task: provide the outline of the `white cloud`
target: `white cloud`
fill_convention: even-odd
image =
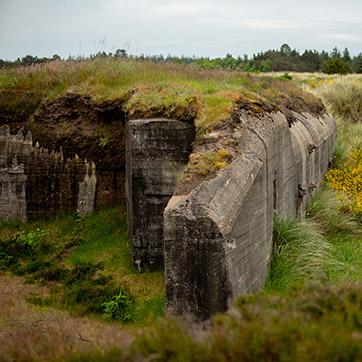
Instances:
[[[335,40],[339,40],[349,42],[362,42],[362,37],[354,34],[330,34],[323,36],[324,39]]]
[[[193,15],[202,13],[203,7],[200,3],[194,2],[168,2],[170,3],[156,5],[153,9],[153,13],[156,14],[164,16],[174,16]]]
[[[362,25],[360,18],[362,7],[362,0],[323,0],[319,1],[311,0],[298,1],[294,0],[260,0],[252,2],[245,0],[75,0],[0,0],[0,58],[14,58],[28,54],[43,56],[50,56],[56,52],[65,57],[80,52],[87,54],[101,50],[112,51],[126,43],[132,44],[130,52],[135,48],[148,54],[195,54],[199,56],[223,56],[228,52],[236,56],[245,53],[249,54],[270,49],[275,49],[285,42],[301,51],[305,49],[331,50],[335,46],[342,48],[348,46],[351,54],[357,54],[362,51]],[[98,42],[106,36],[105,44]]]
[[[276,19],[237,19],[239,20],[231,19],[204,19],[199,21],[200,24],[209,24],[214,25],[227,26],[242,29],[262,30],[285,29],[297,29],[310,28],[306,23],[295,21],[291,21]]]
[[[121,14],[119,15],[131,14],[137,18],[144,17],[156,17],[160,18],[167,17],[194,15],[200,14],[206,10],[204,1],[176,0],[171,0],[167,1],[163,0],[109,0],[109,9],[114,12]]]

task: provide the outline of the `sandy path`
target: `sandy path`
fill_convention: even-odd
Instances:
[[[111,325],[87,318],[81,318],[72,316],[67,312],[49,308],[40,308],[26,302],[25,298],[34,295],[46,295],[50,292],[46,286],[23,284],[23,278],[0,274],[0,361],[9,361],[42,360],[48,360],[75,350],[85,351],[96,348],[127,345],[132,339],[131,333],[115,323]]]

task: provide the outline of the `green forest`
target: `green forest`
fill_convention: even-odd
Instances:
[[[128,55],[126,49],[118,49],[113,53],[99,52],[86,58],[83,56],[69,56],[67,60],[84,60],[96,58],[134,58],[143,60],[147,59],[156,62],[163,61],[195,66],[200,69],[224,69],[239,70],[247,72],[272,72],[283,71],[306,72],[322,72],[326,74],[339,74],[362,73],[362,53],[355,55],[351,55],[347,47],[342,51],[336,47],[329,51],[305,50],[302,54],[285,43],[279,49],[263,51],[250,57],[245,54],[243,56],[239,55],[235,57],[229,53],[223,58],[217,58],[211,59],[207,57],[185,56],[180,57],[169,55],[165,56],[161,55],[152,55],[154,56],[142,55],[138,56]],[[56,54],[49,58],[38,58],[37,56],[27,55],[14,61],[0,60],[0,68],[46,63],[53,60],[60,59],[60,56]]]

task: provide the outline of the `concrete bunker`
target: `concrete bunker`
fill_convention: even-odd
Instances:
[[[175,190],[176,180],[189,161],[189,156],[194,150],[195,129],[192,122],[159,118],[127,120],[121,101],[96,107],[88,98],[72,96],[46,103],[35,116],[46,136],[44,149],[34,141],[34,134],[19,130],[12,135],[7,124],[0,127],[0,217],[6,219],[18,217],[22,220],[54,215],[58,212],[90,211],[95,207],[128,201],[128,224],[130,241],[132,245],[134,266],[139,269],[154,269],[164,266],[166,279],[166,307],[170,314],[190,314],[196,319],[205,319],[227,308],[229,300],[238,295],[256,291],[262,287],[267,276],[272,247],[272,231],[274,210],[283,216],[304,215],[306,208],[307,196],[321,181],[332,158],[336,137],[336,127],[334,119],[324,112],[312,115],[306,112],[297,113],[292,111],[292,123],[281,111],[267,111],[256,114],[243,108],[238,110],[225,128],[219,130],[235,149],[234,156],[227,168],[219,171],[191,187],[179,187],[185,181],[180,181]],[[80,152],[79,157],[71,153],[77,146]],[[213,139],[209,136],[208,147],[213,147]],[[75,117],[74,108],[79,110]]]
[[[233,138],[237,140],[237,155],[228,167],[191,189],[179,187],[174,191],[174,180],[187,161],[194,130],[179,122],[170,120],[144,120],[130,121],[128,127],[127,177],[128,189],[130,239],[133,245],[134,265],[139,268],[161,265],[164,256],[166,283],[166,305],[168,313],[178,315],[190,315],[197,320],[207,319],[216,313],[226,309],[229,301],[238,295],[257,291],[265,284],[273,245],[273,216],[275,211],[283,216],[303,215],[306,211],[307,195],[320,184],[332,159],[336,137],[336,125],[334,119],[327,114],[316,116],[306,113],[300,114],[293,112],[293,122],[288,122],[284,114],[280,112],[265,113],[261,118],[241,111],[238,115],[238,125],[233,127]]]

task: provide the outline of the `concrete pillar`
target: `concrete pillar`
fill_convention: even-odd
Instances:
[[[194,125],[175,120],[163,119],[130,120],[127,125],[127,180],[128,226],[129,239],[132,246],[132,257],[134,267],[140,269],[155,269],[164,266],[163,219],[163,212],[173,193],[177,178],[182,172],[188,162],[189,155],[191,151],[191,144],[195,136]]]

